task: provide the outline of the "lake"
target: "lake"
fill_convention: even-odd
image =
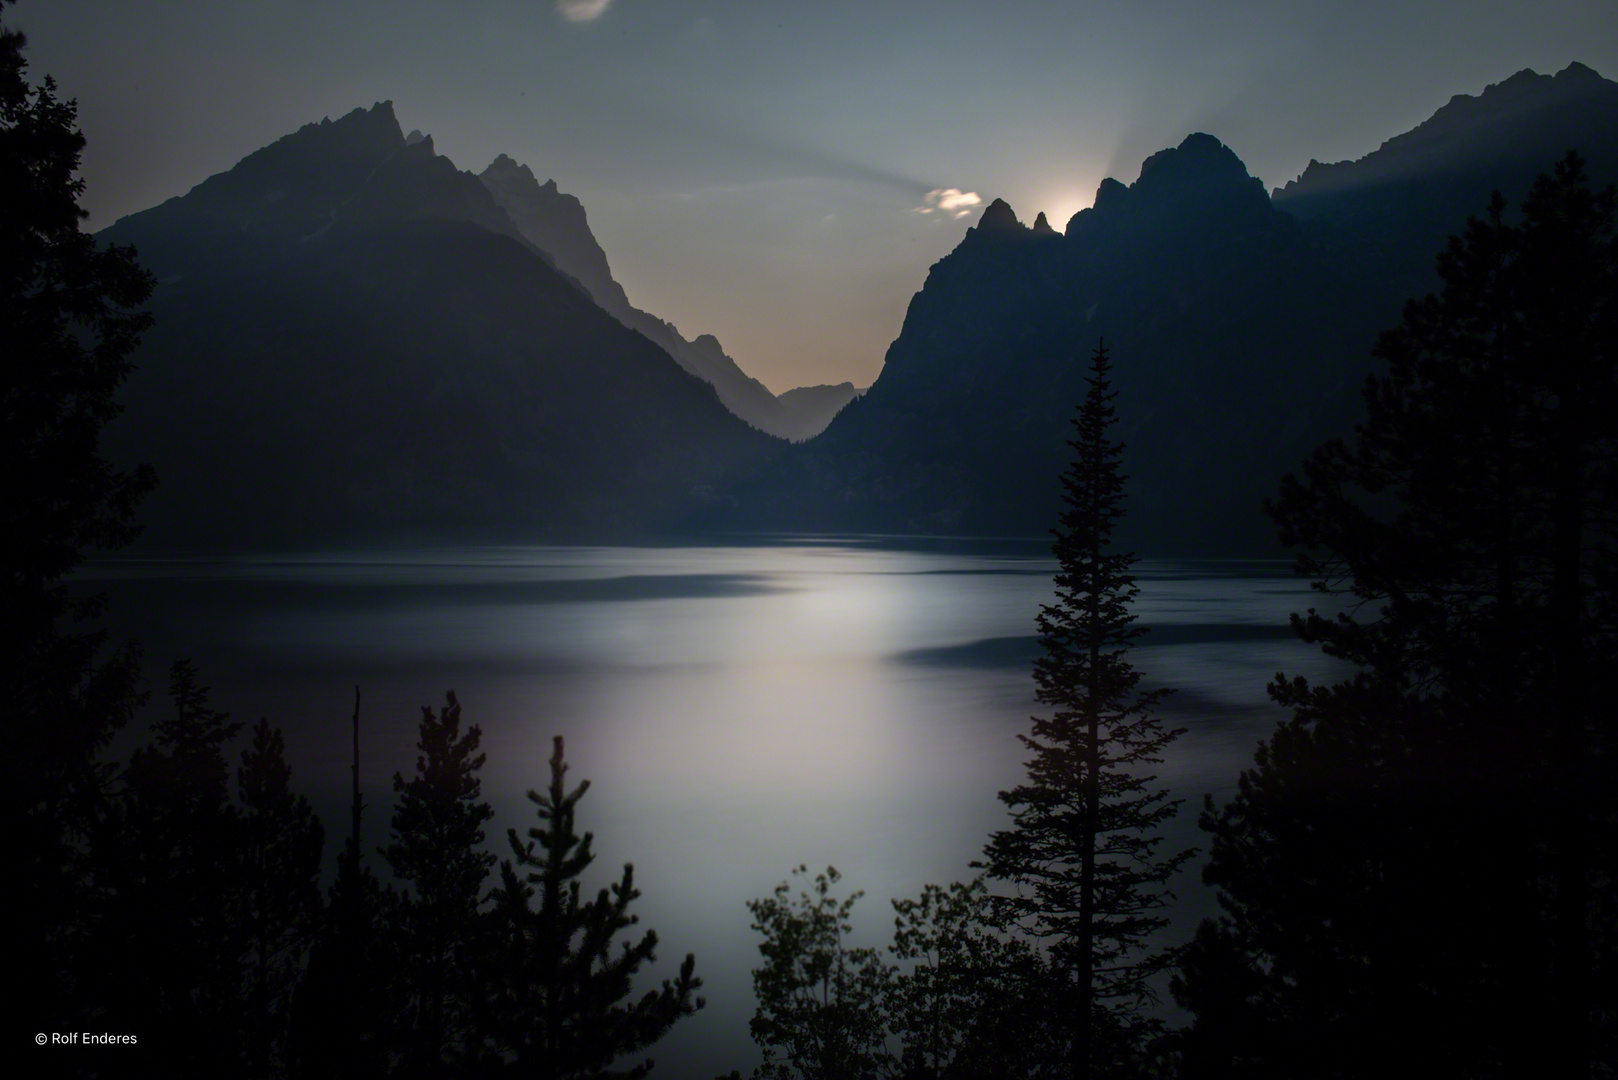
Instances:
[[[989,832],[1007,821],[995,793],[1020,781],[1024,753],[1017,739],[1032,712],[1036,611],[1051,598],[1048,542],[810,538],[754,546],[473,548],[216,558],[186,555],[101,561],[83,576],[112,593],[114,631],[142,641],[158,691],[173,658],[191,657],[219,705],[247,723],[265,715],[285,729],[297,785],[327,819],[329,862],[346,827],[354,686],[360,687],[367,848],[386,842],[393,772],[412,770],[419,709],[456,690],[465,721],[483,728],[484,792],[496,809],[495,851],[505,853],[504,829],[536,822],[524,792],[546,784],[552,735],[565,735],[571,780],[591,779],[578,824],[596,835],[596,886],[634,862],[642,927],[657,929],[663,973],[694,951],[709,1005],[654,1049],[657,1077],[705,1079],[758,1060],[747,1033],[757,941],[744,902],[765,895],[797,865],[838,867],[847,889],[867,892],[855,916],[865,943],[884,943],[893,921],[888,899],[918,894],[923,883],[965,879]],[[1223,797],[1282,713],[1266,700],[1265,685],[1277,673],[1331,676],[1331,662],[1287,633],[1287,616],[1319,600],[1278,562],[1143,562],[1135,611],[1149,631],[1130,656],[1149,684],[1175,687],[1163,716],[1186,729],[1159,774],[1187,804],[1174,833],[1182,845],[1199,843],[1194,820],[1204,792]],[[1181,884],[1176,924],[1187,932],[1211,905],[1193,870]]]

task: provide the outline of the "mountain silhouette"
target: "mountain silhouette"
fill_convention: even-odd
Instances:
[[[637,535],[712,499],[723,482],[758,466],[786,445],[752,429],[725,409],[712,388],[598,306],[587,287],[526,238],[481,180],[436,154],[430,138],[404,137],[389,102],[301,129],[158,207],[120,219],[100,238],[134,245],[160,282],[151,304],[157,320],[135,359],[124,416],[109,432],[108,448],[118,459],[153,461],[162,481],[144,510],[152,544],[304,544],[354,538],[523,539]]]
[[[1604,184],[1618,172],[1611,149],[1618,126],[1618,86],[1577,64],[1553,78],[1523,73],[1475,98],[1458,97],[1427,122],[1359,162],[1319,167],[1271,195],[1220,140],[1200,132],[1146,159],[1134,183],[1103,180],[1093,203],[1056,232],[1039,219],[1025,227],[1005,201],[993,200],[953,252],[932,266],[874,385],[815,438],[749,480],[719,517],[732,528],[1040,536],[1056,521],[1073,404],[1082,398],[1084,357],[1103,337],[1112,353],[1130,502],[1119,539],[1148,554],[1264,555],[1278,551],[1261,503],[1324,437],[1347,433],[1360,414],[1359,390],[1378,331],[1397,322],[1402,301],[1433,287],[1433,256],[1498,187],[1513,202],[1570,147],[1588,147],[1592,178]]]
[[[815,393],[796,393],[792,398],[777,397],[760,382],[745,374],[712,335],[704,334],[687,341],[673,325],[632,305],[621,285],[612,277],[606,255],[589,228],[583,204],[575,197],[559,191],[554,179],[541,185],[531,170],[502,154],[479,176],[482,182],[525,239],[554,258],[556,266],[579,281],[597,303],[627,327],[637,331],[669,353],[686,370],[713,385],[727,408],[760,430],[798,442],[819,433],[854,392],[828,387],[798,388]]]
[[[1384,142],[1377,150],[1355,161],[1322,164],[1312,160],[1301,176],[1273,191],[1274,204],[1300,220],[1312,241],[1353,266],[1353,272],[1399,295],[1418,295],[1436,287],[1432,257],[1463,225],[1467,215],[1481,215],[1494,191],[1501,191],[1513,208],[1537,177],[1570,149],[1578,149],[1592,178],[1618,177],[1618,84],[1575,62],[1552,77],[1524,70],[1474,96],[1457,95],[1418,127]]]
[[[1267,543],[1252,507],[1305,448],[1305,434],[1339,418],[1374,328],[1332,311],[1333,330],[1306,364],[1293,354],[1297,342],[1320,336],[1318,283],[1330,268],[1314,266],[1295,222],[1272,208],[1262,188],[1226,146],[1200,133],[1148,160],[1134,185],[1104,181],[1092,208],[1075,215],[1063,232],[1023,225],[1003,200],[992,201],[955,250],[932,267],[876,382],[817,438],[780,460],[738,497],[756,528],[1040,535],[1056,518],[1072,406],[1082,395],[1086,352],[1102,337],[1113,353],[1132,499],[1126,543],[1148,538],[1161,548],[1247,549]],[[1281,417],[1255,426],[1254,415]]]

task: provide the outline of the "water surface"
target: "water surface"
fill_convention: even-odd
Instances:
[[[882,942],[892,924],[887,899],[965,875],[989,832],[1006,822],[995,793],[1020,781],[1024,754],[1017,739],[1036,707],[1030,671],[1038,606],[1050,602],[1053,564],[1044,542],[799,541],[763,546],[478,548],[214,558],[183,556],[102,562],[89,575],[112,592],[119,631],[140,638],[157,673],[178,655],[193,658],[220,705],[245,721],[266,715],[286,729],[295,778],[335,828],[344,828],[354,687],[360,686],[368,847],[385,843],[393,772],[412,770],[419,710],[454,688],[489,757],[482,776],[501,831],[535,822],[524,792],[545,784],[552,735],[565,735],[571,778],[592,780],[579,823],[596,834],[598,885],[634,862],[643,924],[658,930],[664,970],[694,951],[710,1005],[659,1046],[657,1076],[705,1079],[756,1060],[746,1033],[756,941],[743,902],[766,893],[800,863],[838,866],[850,888],[863,889],[861,935]],[[1204,791],[1223,795],[1279,715],[1263,689],[1278,670],[1317,676],[1330,672],[1318,653],[1289,637],[1286,618],[1315,600],[1279,563],[1141,563],[1136,614],[1149,631],[1130,655],[1151,684],[1176,688],[1163,715],[1186,731],[1159,773],[1188,803],[1175,839],[1196,844],[1194,817]],[[1188,928],[1209,902],[1189,874],[1179,921]]]

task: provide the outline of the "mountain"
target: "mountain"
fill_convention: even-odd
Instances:
[[[540,184],[531,169],[502,154],[478,177],[524,238],[553,258],[557,267],[577,280],[603,309],[665,350],[684,369],[713,385],[725,406],[758,429],[791,441],[801,441],[818,434],[847,399],[834,392],[796,396],[791,403],[782,401],[757,380],[745,374],[723,350],[715,336],[705,334],[687,341],[673,325],[631,305],[622,286],[612,277],[606,256],[589,228],[584,207],[576,197],[560,192],[554,179]]]
[[[807,438],[822,431],[835,415],[863,392],[849,382],[795,388],[782,392],[777,398],[783,405],[805,417],[806,427],[818,423],[813,432]]]
[[[300,129],[178,197],[112,224],[100,239],[138,246],[140,260],[160,279],[151,305],[157,320],[138,351],[122,418],[107,433],[114,458],[154,462],[161,485],[142,510],[154,544],[298,544],[382,537],[510,539],[625,536],[653,529],[713,498],[721,485],[767,461],[785,445],[734,418],[710,387],[597,305],[584,285],[528,240],[481,180],[436,154],[430,138],[403,136],[389,102]]]
[[[1041,536],[1056,520],[1071,417],[1089,353],[1104,338],[1112,353],[1130,502],[1122,542],[1152,555],[1265,555],[1279,553],[1261,504],[1325,437],[1348,432],[1361,413],[1360,391],[1377,333],[1397,323],[1403,301],[1434,286],[1433,257],[1470,214],[1481,213],[1496,186],[1515,204],[1570,146],[1587,147],[1594,180],[1607,183],[1618,173],[1611,147],[1618,124],[1615,84],[1576,64],[1553,78],[1523,73],[1475,98],[1458,97],[1427,122],[1359,162],[1311,169],[1272,195],[1219,140],[1200,132],[1146,160],[1133,184],[1103,180],[1093,203],[1057,232],[1041,219],[1026,227],[1007,203],[994,199],[954,251],[932,266],[875,383],[818,437],[747,481],[719,518],[732,528]]]
[[[1349,289],[1322,298],[1314,287],[1330,270],[1314,264],[1295,222],[1274,209],[1262,187],[1228,148],[1203,133],[1144,162],[1136,183],[1103,182],[1092,209],[1079,212],[1060,234],[1046,225],[1024,226],[1006,202],[993,200],[954,251],[932,267],[872,388],[842,411],[821,436],[780,460],[739,497],[757,528],[1040,535],[1055,521],[1069,424],[1090,352],[1103,337],[1113,353],[1132,494],[1126,542],[1149,540],[1161,549],[1243,550],[1266,543],[1249,513],[1322,425],[1338,422],[1374,328],[1340,310]],[[1299,362],[1297,343],[1314,338],[1309,362]]]
[[[1274,203],[1300,221],[1313,242],[1354,265],[1354,272],[1405,296],[1422,293],[1435,287],[1432,255],[1462,228],[1467,215],[1482,215],[1494,190],[1502,192],[1514,209],[1535,178],[1571,149],[1578,149],[1592,177],[1618,177],[1618,84],[1574,62],[1552,77],[1524,70],[1474,96],[1457,95],[1415,129],[1385,141],[1377,150],[1355,161],[1322,164],[1313,160],[1298,178],[1272,191]]]

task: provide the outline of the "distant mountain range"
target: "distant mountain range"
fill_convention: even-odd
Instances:
[[[349,537],[516,538],[639,536],[672,529],[1040,535],[1054,522],[1070,417],[1092,348],[1103,337],[1114,355],[1130,500],[1124,540],[1147,554],[1261,554],[1275,550],[1259,504],[1320,440],[1351,429],[1376,333],[1396,323],[1402,301],[1434,287],[1433,256],[1497,188],[1513,202],[1571,146],[1580,149],[1598,183],[1618,178],[1618,85],[1577,64],[1552,77],[1522,72],[1474,97],[1458,96],[1423,124],[1356,162],[1311,166],[1271,194],[1217,138],[1198,133],[1146,160],[1133,184],[1104,180],[1093,204],[1055,231],[1042,215],[1027,226],[999,199],[928,274],[872,388],[810,387],[776,396],[740,370],[710,335],[692,339],[628,302],[577,201],[504,155],[479,175],[460,171],[418,133],[403,135],[388,103],[300,129],[177,198],[113,224],[102,237],[134,245],[160,280],[149,332],[108,447],[121,460],[152,460],[163,483],[144,510],[156,543],[313,543]]]
[[[1055,232],[1042,216],[1025,227],[1005,202],[994,200],[955,250],[933,266],[874,385],[814,440],[751,479],[719,515],[728,528],[1041,535],[1055,522],[1070,419],[1091,350],[1103,337],[1113,355],[1130,499],[1123,540],[1150,554],[1262,554],[1276,549],[1261,501],[1325,437],[1347,433],[1362,413],[1359,392],[1378,331],[1396,324],[1403,300],[1433,289],[1436,252],[1499,188],[1513,204],[1570,148],[1578,147],[1599,183],[1618,179],[1618,85],[1575,64],[1554,77],[1523,72],[1475,97],[1457,97],[1425,123],[1357,162],[1310,166],[1301,178],[1268,196],[1233,152],[1207,133],[1147,158],[1134,184],[1103,180],[1093,204]]]
[[[745,373],[724,353],[717,338],[706,333],[688,341],[673,325],[631,305],[621,285],[612,278],[606,256],[588,227],[584,208],[576,197],[559,192],[554,180],[541,185],[529,168],[501,154],[479,177],[525,238],[554,258],[556,265],[579,281],[598,304],[626,326],[638,331],[670,354],[682,367],[713,385],[725,407],[761,430],[796,442],[808,439],[822,431],[833,415],[858,394],[852,383],[801,388],[778,397]]]
[[[302,128],[158,207],[121,219],[100,235],[135,246],[160,283],[152,302],[156,321],[137,354],[123,418],[108,433],[114,457],[153,461],[162,482],[143,510],[154,544],[299,544],[361,537],[508,538],[639,535],[717,499],[725,486],[788,445],[749,426],[724,407],[713,386],[683,369],[666,351],[598,306],[585,286],[528,237],[481,180],[434,153],[431,139],[403,135],[388,103]]]
[[[1419,127],[1384,142],[1379,149],[1356,161],[1324,165],[1312,160],[1300,177],[1271,192],[1275,205],[1303,222],[1312,243],[1339,260],[1350,261],[1353,273],[1404,296],[1433,286],[1433,258],[1468,215],[1482,215],[1493,191],[1500,191],[1515,208],[1540,172],[1545,172],[1570,149],[1578,148],[1592,177],[1610,181],[1618,175],[1618,82],[1607,80],[1585,65],[1574,62],[1553,77],[1524,70],[1476,96],[1457,95]]]

